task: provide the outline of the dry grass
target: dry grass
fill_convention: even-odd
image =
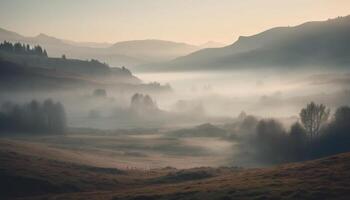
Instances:
[[[341,154],[313,161],[289,164],[270,168],[258,169],[212,168],[198,168],[186,170],[178,170],[171,168],[147,171],[131,170],[119,170],[111,168],[103,168],[81,164],[50,159],[46,155],[41,156],[37,153],[32,155],[22,150],[29,144],[22,144],[4,139],[0,144],[0,178],[1,189],[0,194],[10,196],[12,200],[16,197],[26,199],[85,199],[89,200],[104,199],[116,200],[123,199],[131,200],[180,199],[218,199],[222,200],[237,199],[350,199],[350,153]],[[36,151],[45,152],[44,146],[38,145]]]

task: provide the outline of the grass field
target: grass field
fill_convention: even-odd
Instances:
[[[205,138],[200,139],[204,141],[189,145],[188,140],[173,139],[156,134],[132,135],[106,135],[102,136],[73,134],[73,135],[62,137],[10,138],[0,140],[0,189],[1,199],[89,199],[93,200],[98,199],[116,200],[123,199],[131,200],[182,199],[218,199],[222,200],[239,199],[350,199],[350,154],[346,153],[308,162],[294,163],[274,167],[251,169],[247,169],[236,167],[218,167],[220,162],[224,164],[229,155],[224,153],[226,148],[233,148],[231,144],[223,143],[219,139],[215,140],[215,148],[210,146]],[[179,168],[164,167],[170,163],[178,164]],[[212,163],[214,167],[198,167],[207,165],[203,163]],[[186,150],[177,150],[182,148]]]
[[[163,168],[169,166],[181,169],[205,166],[217,167],[220,166],[226,166],[230,164],[229,158],[235,143],[221,138],[191,137],[168,137],[166,133],[142,131],[143,132],[132,132],[123,134],[115,133],[107,133],[109,134],[97,133],[90,134],[84,133],[76,133],[64,136],[49,136],[27,137],[16,137],[16,141],[26,142],[28,148],[27,152],[36,153],[37,146],[44,147],[55,154],[47,153],[47,158],[61,159],[80,163],[102,167],[113,167],[122,169],[135,168],[145,170],[156,168]]]

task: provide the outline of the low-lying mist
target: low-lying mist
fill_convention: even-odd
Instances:
[[[348,105],[350,98],[349,86],[350,82],[348,71],[332,71],[323,69],[301,70],[278,70],[272,69],[217,71],[183,72],[153,73],[135,74],[146,83],[168,85],[171,90],[163,91],[137,87],[133,88],[128,88],[109,86],[102,87],[79,88],[67,90],[36,91],[16,92],[5,92],[0,95],[0,102],[11,101],[24,103],[33,100],[44,100],[50,98],[59,101],[65,105],[68,121],[70,127],[85,127],[101,129],[158,128],[172,128],[197,125],[203,123],[226,123],[243,111],[247,113],[262,117],[295,118],[302,106],[311,101],[327,104],[333,110],[341,105]],[[138,106],[137,111],[132,108],[132,96],[138,93],[147,96],[153,103],[152,109],[143,109],[147,104]]]
[[[231,165],[252,167],[306,160],[344,151],[345,147],[335,148],[331,141],[346,137],[343,133],[345,129],[341,122],[334,120],[344,111],[347,119],[347,109],[335,111],[341,106],[349,106],[350,94],[348,72],[344,71],[308,70],[293,70],[287,71],[268,69],[225,71],[217,72],[209,71],[195,72],[150,74],[136,74],[146,83],[167,85],[171,90],[163,91],[137,87],[132,89],[111,86],[90,88],[78,88],[67,90],[8,92],[0,94],[0,102],[6,110],[6,105],[20,105],[27,111],[33,101],[44,102],[47,98],[61,103],[65,110],[67,125],[65,133],[58,136],[42,133],[43,138],[35,138],[37,142],[50,143],[57,147],[92,154],[101,154],[108,166],[115,166],[111,160],[116,158],[128,164],[142,168],[146,166],[150,168],[172,166],[180,168]],[[312,101],[325,105],[331,110],[329,119],[322,127],[322,137],[310,141],[307,137],[306,128],[300,124],[300,110]],[[20,122],[34,128],[38,124],[31,126],[32,120]],[[189,165],[184,161],[190,158],[195,161]],[[316,151],[310,150],[307,146],[312,146]],[[21,135],[27,131],[20,129]],[[336,130],[340,130],[338,135],[334,135]],[[328,151],[323,149],[333,149]]]
[[[294,116],[304,104],[311,101],[315,101],[329,105],[332,109],[340,105],[344,105],[348,103],[350,98],[349,90],[350,82],[348,71],[334,71],[326,70],[322,68],[309,70],[305,66],[306,70],[276,70],[276,68],[249,70],[214,71],[180,72],[154,73],[136,74],[144,80],[154,80],[164,83],[169,83],[172,87],[174,92],[166,96],[161,96],[157,98],[158,105],[163,109],[176,111],[180,108],[176,105],[187,103],[188,107],[196,108],[201,107],[203,112],[211,116],[225,116],[232,117],[236,116],[243,110],[251,114],[269,117],[287,117]]]

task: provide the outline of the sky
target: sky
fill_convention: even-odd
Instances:
[[[336,17],[350,15],[350,0],[295,0],[291,1],[283,0],[154,0],[0,0],[0,27],[9,30],[14,31],[26,36],[34,36],[43,33],[60,38],[83,42],[107,42],[112,43],[120,41],[143,39],[155,39],[168,40],[193,44],[201,44],[211,40],[227,44],[233,43],[240,35],[249,36],[276,26],[293,26],[309,21],[325,20]]]

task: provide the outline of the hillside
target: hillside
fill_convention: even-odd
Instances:
[[[62,89],[66,89],[82,87],[95,86],[99,85],[102,86],[102,84],[79,76],[75,76],[65,73],[60,73],[54,70],[54,69],[27,67],[14,63],[0,60],[0,91],[24,91],[33,90],[31,91],[39,90]]]
[[[94,166],[72,161],[64,161],[66,153],[33,143],[25,143],[2,139],[0,143],[0,187],[2,198],[16,199],[14,197],[27,197],[19,199],[111,199],[115,200],[124,199],[132,200],[143,199],[251,199],[348,199],[350,195],[350,174],[348,170],[350,166],[350,153],[345,153],[317,160],[300,163],[293,163],[270,168],[254,169],[228,168],[197,168],[185,170],[177,170],[173,168],[155,169],[147,171],[135,170],[121,170]],[[48,155],[40,153],[46,151]]]
[[[57,58],[53,58],[42,56],[19,54],[11,53],[0,51],[0,63],[1,89],[10,90],[8,91],[35,89],[33,90],[52,89],[71,89],[81,87],[87,87],[91,88],[98,87],[104,87],[109,84],[119,85],[122,84],[139,84],[142,82],[125,68],[111,68],[107,65],[96,60],[87,61],[79,60]]]
[[[181,57],[169,62],[147,66],[143,66],[144,70],[172,70],[176,71],[187,70],[206,70],[229,69],[236,69],[248,67],[277,67],[282,68],[290,66],[294,67],[313,66],[330,66],[334,65],[341,66],[346,66],[350,63],[349,54],[350,38],[349,40],[350,30],[350,16],[348,16],[319,22],[309,22],[293,27],[279,27],[271,29],[255,35],[246,37],[242,36],[236,42],[231,45],[221,48],[204,49],[193,53],[187,56]]]

